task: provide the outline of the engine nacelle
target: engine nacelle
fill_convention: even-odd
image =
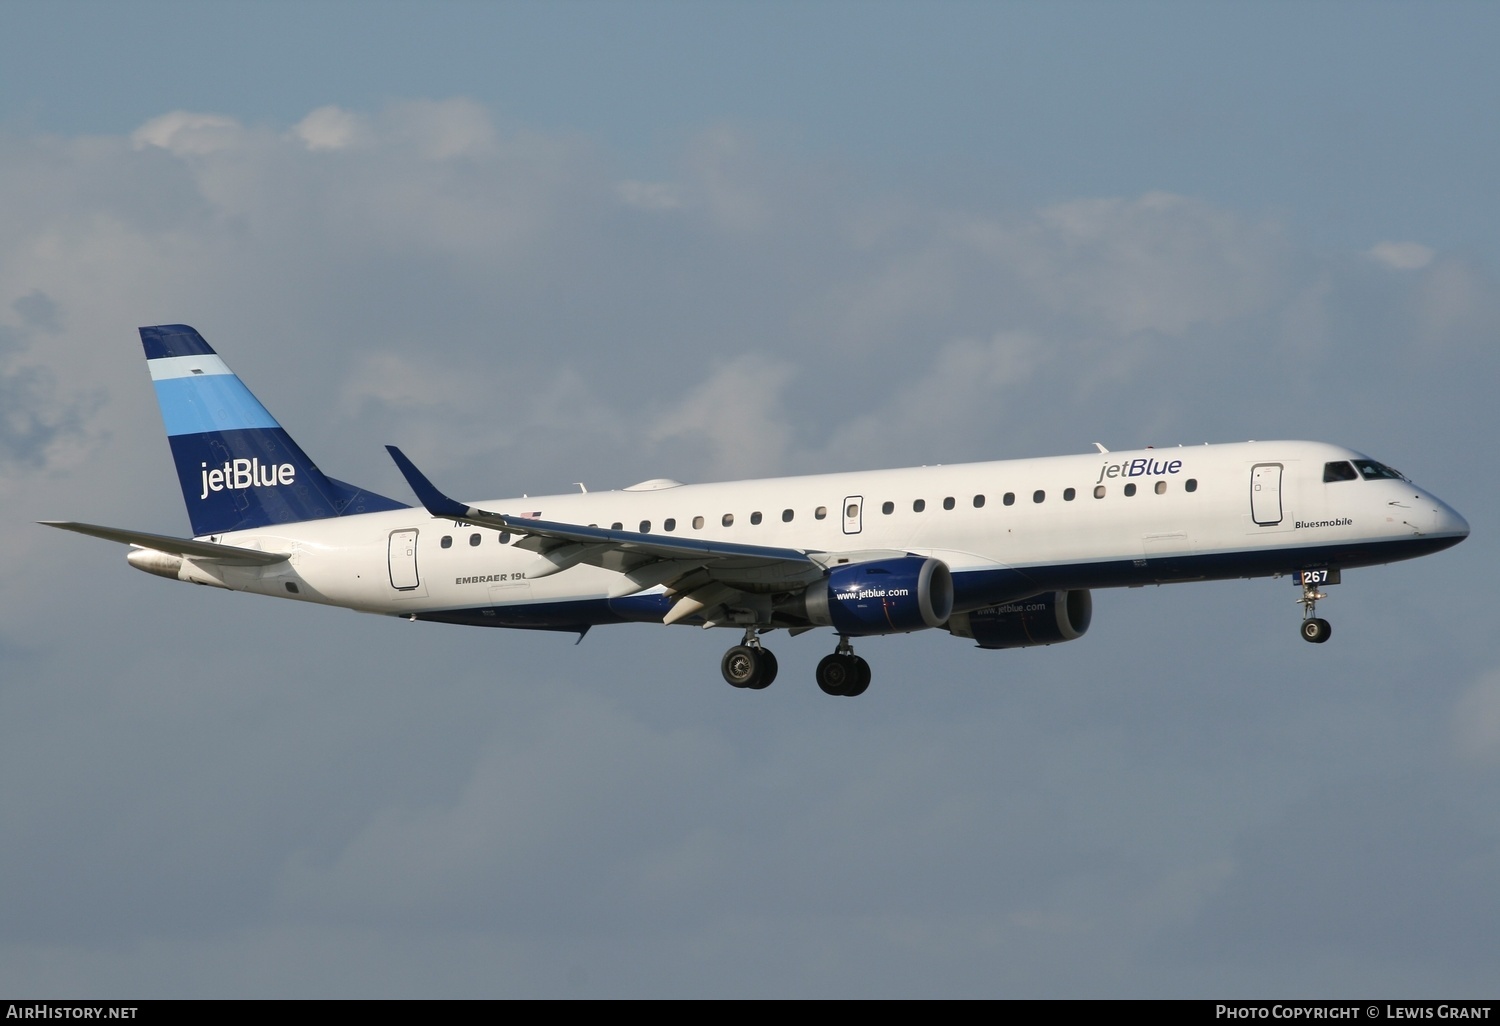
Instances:
[[[908,632],[941,626],[950,616],[954,596],[951,572],[941,560],[913,556],[835,566],[824,581],[810,586],[802,597],[803,615],[814,624],[834,627],[844,636],[864,636]]]
[[[154,575],[178,581],[183,562],[180,556],[145,548],[136,547],[129,550],[126,557],[131,566]]]
[[[998,606],[987,607],[967,613],[955,613],[949,619],[947,628],[954,636],[973,639],[983,649],[1004,649],[1047,645],[1079,638],[1088,630],[1092,616],[1092,598],[1088,590],[1050,592]]]

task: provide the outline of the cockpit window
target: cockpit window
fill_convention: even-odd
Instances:
[[[1353,466],[1347,461],[1334,461],[1325,464],[1323,479],[1324,483],[1359,479],[1358,475]]]
[[[1365,480],[1379,480],[1383,479],[1402,480],[1407,479],[1398,471],[1374,460],[1360,459],[1352,462]]]

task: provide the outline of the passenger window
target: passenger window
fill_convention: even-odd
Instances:
[[[1045,490],[1036,490],[1033,495],[1033,502],[1039,504],[1045,501]]]
[[[695,530],[702,529],[705,523],[704,519],[701,515],[693,517],[693,527]]]
[[[1065,501],[1073,501],[1076,496],[1076,490],[1070,487],[1064,490],[1063,497]]]
[[[445,535],[441,539],[440,544],[441,548],[446,549],[451,547],[453,542],[452,536]]]
[[[623,530],[623,522],[614,522],[611,526],[611,530],[619,531]]]
[[[1194,479],[1188,479],[1185,483],[1185,491],[1190,493],[1197,491],[1198,482]]]
[[[1155,485],[1154,491],[1158,494],[1164,494],[1167,490],[1167,484],[1165,480],[1158,480]]]
[[[982,508],[985,504],[985,496],[981,494],[976,494],[973,499],[973,506],[976,508]]]
[[[511,543],[512,536],[510,532],[506,531],[507,532],[501,532],[498,536],[499,543],[503,545],[507,545]]]
[[[477,533],[474,533],[470,535],[469,541],[470,545],[476,547],[481,544],[481,535]]]
[[[1132,482],[1125,485],[1123,490],[1126,497],[1135,495],[1136,491],[1136,485]]]
[[[1358,479],[1358,474],[1352,465],[1347,461],[1334,461],[1325,463],[1323,475],[1324,483]]]
[[[650,532],[651,522],[648,520],[644,520],[640,522],[639,530],[641,534],[646,534]]]
[[[890,501],[887,501],[882,504],[882,513],[886,515],[892,514],[894,510],[894,503]]]
[[[1096,499],[1101,499],[1105,497],[1106,493],[1106,486],[1100,484],[1095,487],[1093,494]]]
[[[860,508],[858,504],[851,503],[847,507],[845,513],[846,518],[853,520],[859,516]]]
[[[664,531],[669,532],[675,531],[676,523],[675,518],[668,518],[663,523]]]
[[[721,520],[722,526],[729,527],[733,525],[734,521],[734,515],[731,513],[725,513]]]
[[[762,513],[759,511],[753,511],[750,517],[750,523],[753,525],[759,525],[762,521]]]
[[[1003,497],[1003,504],[1006,506],[1010,506],[1014,504],[1015,500],[1015,495],[1011,492],[1006,492]]]
[[[943,508],[946,510],[951,510],[955,508],[955,498],[950,496],[945,498],[943,501]]]
[[[818,506],[815,511],[815,519],[820,520],[827,518],[827,506]]]
[[[919,513],[925,511],[925,500],[921,499],[916,499],[913,503],[913,511]]]
[[[785,509],[782,514],[782,518],[783,522],[791,522],[794,517],[794,511],[791,509]]]

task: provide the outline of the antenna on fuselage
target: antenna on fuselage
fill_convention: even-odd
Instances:
[[[1107,454],[1110,451],[1100,443],[1096,441],[1092,444],[1094,444],[1099,453]]]

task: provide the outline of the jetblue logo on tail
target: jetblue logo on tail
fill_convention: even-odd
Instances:
[[[292,463],[262,464],[258,458],[227,460],[222,467],[209,470],[206,462],[201,464],[202,491],[198,499],[206,499],[210,493],[226,490],[243,490],[253,487],[271,487],[294,484],[296,467]]]

